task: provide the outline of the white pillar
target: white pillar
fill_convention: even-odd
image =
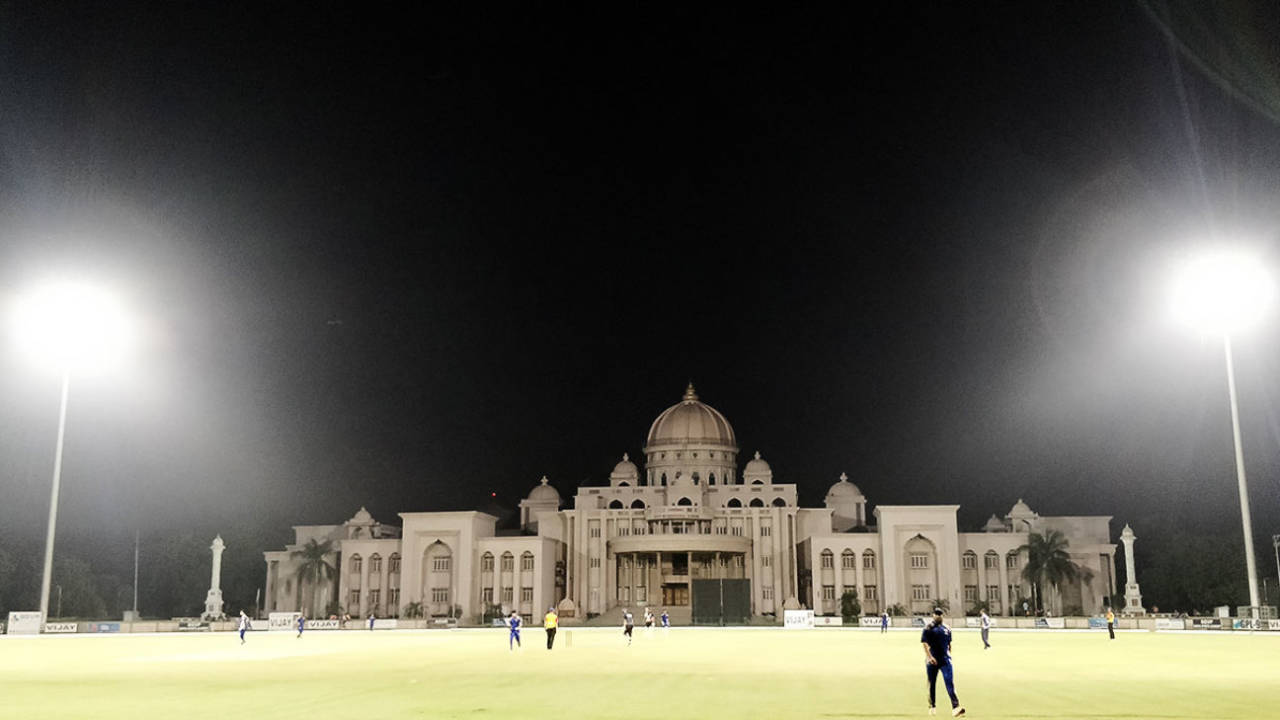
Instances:
[[[210,548],[212,553],[211,585],[206,598],[206,606],[204,615],[205,619],[215,619],[224,617],[223,608],[223,601],[220,586],[221,557],[226,545],[219,534],[214,540]]]
[[[1120,536],[1125,548],[1126,568],[1125,605],[1121,612],[1125,614],[1144,615],[1145,610],[1142,604],[1139,586],[1136,580],[1136,572],[1133,548],[1133,544],[1137,537],[1127,523]]]

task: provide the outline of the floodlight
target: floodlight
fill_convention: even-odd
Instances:
[[[30,359],[61,372],[90,372],[119,361],[133,340],[133,327],[122,305],[115,296],[101,288],[79,283],[58,283],[43,286],[20,298],[12,309],[11,323],[15,342]]]
[[[1268,272],[1259,259],[1246,253],[1222,251],[1197,257],[1186,261],[1175,275],[1172,290],[1173,313],[1178,320],[1205,333],[1230,334],[1256,324],[1268,311],[1274,299],[1275,289]]]

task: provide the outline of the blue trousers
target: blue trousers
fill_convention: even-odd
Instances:
[[[509,648],[512,648],[517,645],[520,645],[520,634],[518,630],[511,630],[509,640]]]
[[[937,675],[941,673],[948,694],[953,708],[959,707],[959,701],[954,689],[952,664],[948,661],[938,665],[927,664],[926,668],[929,687],[929,707],[935,707],[936,687]]]

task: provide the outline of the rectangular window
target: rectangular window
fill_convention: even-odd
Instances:
[[[999,594],[999,589],[997,585],[989,585],[987,588],[987,602],[999,602],[1000,597]]]
[[[728,534],[728,528],[723,525],[717,525],[715,528],[715,534],[724,535]]]
[[[521,602],[531,602],[533,599],[533,592],[532,588],[522,588],[521,593]]]
[[[589,528],[589,537],[594,538],[598,538],[601,536],[601,532],[600,528],[598,524],[593,522]]]
[[[360,604],[360,590],[352,590],[350,593],[350,598],[347,610],[350,611],[356,611],[358,612]]]
[[[530,571],[534,569],[534,557],[531,555],[523,555],[522,558],[521,569],[525,571]]]
[[[864,598],[869,602],[873,602],[878,600],[877,587],[876,585],[864,585]]]
[[[734,556],[735,566],[740,569],[744,567],[745,563],[745,556],[740,554]]]
[[[984,564],[986,569],[998,569],[998,556],[994,554],[987,554],[984,558]]]
[[[876,567],[876,559],[874,554],[863,554],[863,570],[874,570]]]
[[[771,527],[767,525],[761,525],[760,529],[760,533],[761,537],[769,537],[771,534]]]
[[[912,585],[912,600],[927,600],[931,599],[931,587],[928,585]]]
[[[910,555],[910,565],[912,569],[926,569],[929,567],[928,562],[928,555],[921,553],[914,553]]]
[[[502,602],[509,603],[513,601],[513,587],[503,587],[501,592]]]
[[[382,560],[381,556],[374,555],[370,560],[370,573],[377,573],[381,572]]]
[[[375,608],[378,606],[380,599],[380,590],[374,589],[369,591],[369,602],[371,606]]]
[[[962,558],[962,567],[965,569],[976,569],[976,555],[970,554],[965,554]]]
[[[487,554],[482,557],[482,571],[491,572],[494,570],[494,559],[492,555]]]
[[[493,604],[493,588],[483,588],[481,598],[482,602],[488,604]]]
[[[763,568],[767,568],[771,567],[772,561],[772,557],[769,555],[763,555],[761,558],[761,564]]]
[[[842,569],[855,569],[855,558],[856,556],[851,553],[842,554]]]
[[[823,600],[835,600],[835,589],[834,585],[824,585],[822,588],[822,596]]]
[[[447,603],[449,600],[449,588],[432,588],[431,593],[432,603]]]
[[[734,536],[743,536],[743,528],[740,526],[733,526],[731,534]]]
[[[1016,569],[1018,566],[1018,556],[1015,554],[1011,554],[1006,557],[1006,564],[1008,569]]]
[[[509,554],[504,554],[501,559],[501,571],[512,571],[514,567],[514,557]]]
[[[976,585],[966,585],[964,588],[964,598],[966,602],[972,603],[978,601],[978,589]]]
[[[360,575],[362,568],[362,559],[358,556],[356,556],[351,559],[351,567],[350,569],[352,574]]]
[[[647,591],[645,586],[641,585],[636,587],[636,602],[640,602],[642,603],[647,601]]]
[[[451,564],[451,557],[438,557],[433,559],[433,571],[441,572],[450,570]]]
[[[590,568],[600,568],[600,558],[591,558],[589,563]]]
[[[618,526],[618,536],[630,536],[630,528],[625,526]]]
[[[826,553],[821,554],[821,568],[826,569],[833,568],[833,555]]]
[[[399,588],[389,589],[388,604],[388,608],[390,612],[398,615],[399,602],[400,596],[400,592]]]
[[[762,595],[763,599],[769,600],[773,599],[773,588],[771,587],[767,586],[762,588]]]

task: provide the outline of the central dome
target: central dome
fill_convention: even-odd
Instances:
[[[736,438],[733,430],[725,417],[717,410],[699,401],[691,382],[681,402],[667,409],[656,418],[650,428],[646,443],[648,447],[667,445],[703,444],[731,446],[736,449]]]

